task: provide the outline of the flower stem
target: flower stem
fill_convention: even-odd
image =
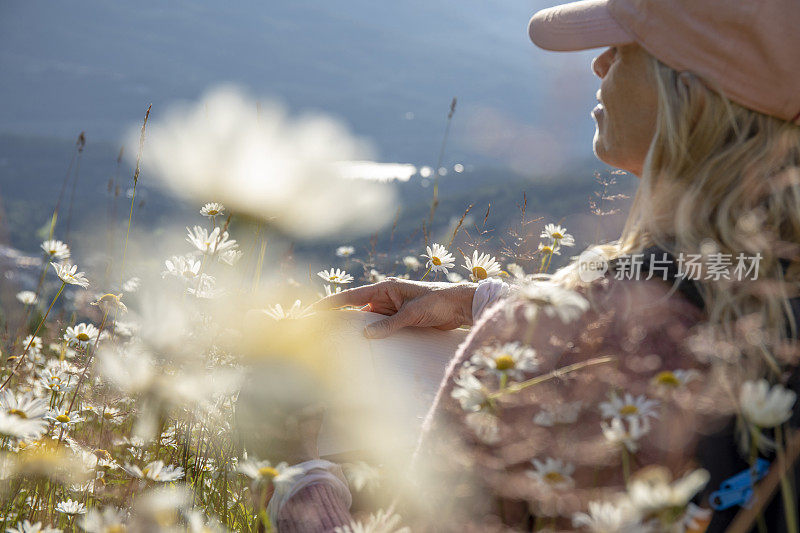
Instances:
[[[152,105],[150,105],[147,110],[146,113],[141,130],[139,147],[135,169],[133,178],[134,182],[131,198],[130,210],[127,229],[123,249],[123,253],[121,261],[120,276],[120,285],[122,285],[124,278],[124,271],[127,248],[132,222],[132,217],[134,208],[136,192],[136,188],[140,171],[140,164],[143,151],[145,136],[145,129]]]
[[[630,478],[630,459],[627,448],[623,445],[621,448],[621,452],[623,475],[624,479],[627,485]]]
[[[781,489],[787,526],[788,533],[798,533],[796,502],[788,475],[791,469],[785,469],[781,478]],[[786,459],[783,444],[783,432],[781,424],[775,427],[778,461],[781,465],[786,464]]]
[[[423,281],[429,273],[430,273],[433,266],[432,264],[425,273],[420,280],[421,281]]]
[[[12,370],[8,377],[0,387],[0,391],[5,387],[22,363],[32,344],[34,339],[47,318],[54,305],[65,287],[66,283],[62,281],[61,286],[52,301],[47,311],[35,330],[15,367]]]
[[[615,359],[610,356],[604,356],[577,363],[560,368],[546,374],[518,383],[516,383],[502,390],[497,391],[488,395],[488,399],[492,400],[500,397],[504,394],[518,392],[524,389],[553,379],[558,378],[575,371],[588,367],[610,362]]]

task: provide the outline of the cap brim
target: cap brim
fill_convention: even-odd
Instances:
[[[530,38],[538,47],[548,50],[559,51],[573,51],[619,45],[636,41],[626,30],[613,19],[607,7],[608,0],[582,0],[552,7],[537,12],[529,21],[528,30]]]

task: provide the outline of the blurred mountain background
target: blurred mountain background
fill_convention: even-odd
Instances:
[[[135,3],[89,0],[78,3],[47,1],[32,3],[0,2],[0,97],[4,103],[0,111],[0,240],[22,250],[35,250],[49,219],[73,157],[78,133],[85,132],[86,139],[73,200],[72,228],[103,223],[127,214],[126,195],[131,185],[131,165],[115,162],[125,133],[138,126],[149,103],[155,118],[176,103],[195,100],[210,87],[232,82],[259,96],[282,102],[293,112],[321,111],[342,120],[356,135],[371,140],[378,161],[435,167],[452,97],[459,98],[442,166],[450,172],[441,178],[440,205],[436,219],[441,234],[473,203],[472,215],[479,223],[491,203],[490,223],[500,228],[512,222],[525,193],[530,217],[545,216],[588,228],[594,232],[597,225],[589,213],[588,199],[597,187],[592,174],[609,170],[593,158],[590,148],[594,125],[589,115],[598,83],[588,67],[595,52],[562,54],[538,50],[527,40],[526,23],[535,10],[557,3],[550,0],[464,0],[458,4],[441,0],[409,0],[394,3],[357,0],[341,3],[300,0],[289,2],[140,1]],[[199,206],[188,206],[162,193],[145,173],[141,176],[136,223],[155,228],[171,219],[183,220]],[[418,176],[398,185],[402,202],[397,234],[409,236],[419,228],[430,206],[431,180]],[[619,219],[603,230],[607,237],[619,230]],[[66,214],[63,205],[58,234],[62,239]],[[633,179],[623,177],[620,189],[630,190]],[[65,191],[65,205],[73,194],[71,181]],[[456,164],[464,166],[465,172],[452,172]]]

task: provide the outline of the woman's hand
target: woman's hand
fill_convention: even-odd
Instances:
[[[469,283],[455,284],[444,282],[425,282],[388,278],[381,282],[343,291],[325,298],[313,306],[317,310],[332,309],[345,306],[367,306],[365,310],[390,316],[366,327],[365,335],[370,338],[385,338],[401,328],[410,326],[423,327],[432,327],[445,330],[472,324],[472,301],[477,285]]]

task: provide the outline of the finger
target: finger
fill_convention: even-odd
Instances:
[[[365,327],[364,334],[367,338],[376,339],[380,339],[388,337],[400,329],[414,324],[414,313],[402,308],[399,312],[382,320],[375,322]]]
[[[371,284],[360,287],[345,290],[337,294],[333,294],[322,299],[311,306],[313,310],[318,311],[338,308],[345,306],[362,306],[368,303],[374,296],[376,292],[375,285]]]

